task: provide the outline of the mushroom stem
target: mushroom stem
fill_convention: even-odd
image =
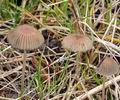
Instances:
[[[105,76],[103,76],[103,85],[102,96],[102,100],[106,99],[105,98]]]
[[[79,63],[81,60],[81,53],[79,52],[77,52],[76,59],[76,75],[78,76],[80,72],[80,68],[79,65],[80,67]]]
[[[80,58],[80,54],[81,53],[77,52],[76,59],[77,63],[77,67],[79,67],[79,62],[81,59]]]
[[[24,86],[25,74],[26,61],[26,50],[24,50],[23,59],[23,66],[22,71],[21,84],[21,92],[25,91],[24,90]]]

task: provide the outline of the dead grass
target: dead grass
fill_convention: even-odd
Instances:
[[[112,56],[119,64],[120,62],[120,4],[119,0],[106,0],[106,2],[102,0],[101,1],[97,0],[73,0],[73,5],[71,0],[51,0],[28,0],[21,2],[15,2],[15,0],[1,0],[0,3],[0,37],[0,100],[17,100],[23,98],[26,100],[38,100],[36,99],[45,100],[86,100],[86,98],[93,100],[101,100],[102,82],[102,78],[100,75],[96,74],[95,69],[100,63],[105,56]],[[20,96],[20,81],[22,69],[22,55],[23,51],[17,50],[13,48],[9,44],[6,39],[6,35],[8,34],[9,30],[15,27],[20,24],[24,24],[25,23],[30,24],[37,28],[43,35],[45,39],[44,45],[36,50],[30,51],[27,52],[27,60],[25,76],[25,89],[24,94]],[[74,32],[79,32],[83,32],[91,38],[94,43],[94,48],[86,53],[82,53],[81,58],[82,58],[79,62],[79,74],[76,70],[77,63],[76,58],[77,53],[67,51],[62,48],[61,43],[63,37]],[[106,83],[106,100],[119,100],[120,85],[119,83],[120,79],[119,72],[113,79],[109,78]]]

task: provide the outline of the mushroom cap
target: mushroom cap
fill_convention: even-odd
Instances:
[[[106,57],[103,61],[97,69],[96,67],[96,72],[101,75],[108,76],[110,76],[117,73],[119,70],[119,66],[116,61],[112,58],[110,57]]]
[[[7,39],[10,44],[15,48],[22,50],[32,50],[37,48],[43,44],[44,43],[44,39],[41,33],[36,29],[32,26],[25,24],[23,25],[21,25],[12,30],[8,33]]]
[[[63,39],[62,44],[63,48],[69,49],[70,50],[74,52],[85,52],[91,49],[92,49],[93,45],[93,42],[89,39],[90,38],[85,35],[77,34],[71,34],[69,35],[68,35]]]

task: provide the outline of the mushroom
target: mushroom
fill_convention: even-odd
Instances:
[[[80,56],[82,55],[79,55],[83,52],[86,52],[91,49],[93,48],[93,43],[88,36],[82,34],[76,33],[68,35],[64,38],[63,39],[62,44],[63,48],[67,49],[73,52],[77,52],[76,59],[77,57],[76,62],[77,60],[76,64],[77,68],[76,66],[76,73],[75,77],[77,78],[79,74],[79,58],[81,61],[81,57]],[[80,81],[82,88],[85,89],[84,85],[83,85],[82,81]],[[90,98],[91,100],[91,98],[88,94],[88,98]]]
[[[77,52],[77,60],[80,56],[81,52],[85,52],[91,49],[92,49],[93,45],[93,43],[88,36],[79,34],[74,33],[76,34],[71,34],[66,36],[66,37],[63,38],[62,44],[63,48],[67,49],[73,52]]]
[[[27,50],[33,50],[37,48],[43,44],[44,43],[44,39],[41,33],[36,29],[34,27],[27,24],[23,24],[25,25],[20,25],[16,27],[16,28],[12,30],[8,33],[7,38],[8,42],[12,45],[13,48],[18,48],[16,49],[24,50],[23,59],[23,64],[22,73],[21,84],[21,88],[23,91],[24,87],[25,73],[26,53]]]
[[[88,36],[79,34],[78,33],[74,33],[74,34],[67,35],[67,36],[63,38],[62,44],[63,48],[67,49],[73,52],[77,52],[77,58],[76,56],[77,60],[77,64],[75,65],[79,66],[79,60],[78,59],[80,58],[80,54],[83,52],[85,52],[91,49],[92,49],[93,45],[93,43]]]
[[[103,87],[102,96],[102,100],[104,100],[105,96],[105,77],[111,76],[115,74],[119,71],[119,66],[116,61],[112,58],[110,57],[106,57],[103,61],[97,69],[96,67],[96,72],[101,75],[103,75]]]
[[[63,48],[69,49],[70,50],[74,52],[85,52],[91,49],[92,49],[93,45],[93,43],[88,36],[79,34],[71,34],[69,35],[68,35],[64,38],[62,42]]]
[[[106,57],[101,64],[96,70],[97,73],[104,76],[110,76],[117,73],[119,68],[119,66],[115,60],[110,57]]]
[[[92,49],[93,45],[93,43],[88,36],[79,34],[74,33],[76,34],[71,34],[66,36],[66,37],[63,38],[62,44],[63,48],[67,49],[73,52],[77,52],[77,57],[78,55],[77,59],[78,57],[79,59],[81,52],[85,52],[91,49]]]

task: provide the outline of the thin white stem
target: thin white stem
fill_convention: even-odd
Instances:
[[[103,85],[102,96],[102,100],[106,99],[105,98],[105,76],[103,76]]]
[[[26,51],[24,49],[23,60],[23,66],[22,71],[21,84],[21,92],[25,91],[24,90],[24,86],[25,76],[25,72],[26,60]]]

